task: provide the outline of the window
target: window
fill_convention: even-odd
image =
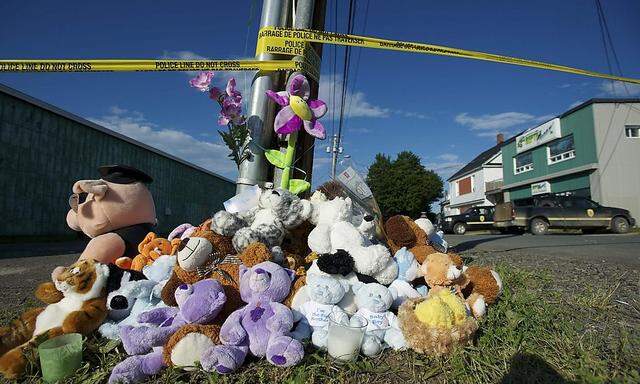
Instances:
[[[461,196],[472,192],[472,182],[471,177],[467,177],[458,181],[457,180],[458,190],[458,196]]]
[[[514,174],[518,174],[526,172],[533,170],[533,165],[532,152],[526,152],[528,153],[521,154],[515,157],[514,158]]]
[[[627,138],[640,138],[640,125],[626,125],[625,128],[625,133]]]
[[[585,209],[592,208],[596,208],[598,207],[597,203],[593,202],[592,200],[581,198],[576,198],[574,204],[576,207]]]
[[[548,155],[548,164],[552,164],[575,158],[575,151],[573,135],[569,135],[569,136],[559,139],[548,145],[547,149]]]

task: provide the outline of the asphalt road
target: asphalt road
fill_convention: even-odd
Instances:
[[[636,267],[640,266],[640,234],[627,234],[623,235],[605,234],[584,235],[580,234],[550,234],[542,236],[534,236],[530,234],[518,235],[507,235],[485,234],[479,235],[470,233],[465,235],[445,235],[445,239],[457,252],[494,253],[511,252],[516,251],[522,254],[548,256],[555,256],[563,260],[576,262],[585,261],[598,263],[605,262]]]

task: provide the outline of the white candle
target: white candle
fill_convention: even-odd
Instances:
[[[362,341],[367,325],[366,319],[362,318],[359,326],[352,326],[348,324],[341,324],[333,320],[333,313],[330,317],[328,335],[327,347],[329,355],[338,360],[343,361],[348,361],[355,360],[359,353]]]

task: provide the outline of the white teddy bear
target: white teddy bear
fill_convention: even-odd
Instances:
[[[307,200],[302,200],[287,190],[281,189],[267,189],[262,191],[257,206],[244,212],[232,213],[225,211],[218,211],[213,218],[211,228],[214,232],[224,236],[233,236],[232,243],[237,252],[242,252],[250,243],[261,242],[268,246],[272,251],[280,246],[288,229],[293,229],[309,218],[312,211],[311,203]]]
[[[316,191],[310,199],[313,209],[309,221],[316,226],[308,236],[308,244],[310,249],[318,254],[334,253],[341,249],[347,251],[354,261],[354,270],[360,274],[370,276],[380,283],[386,285],[394,281],[398,274],[398,267],[391,256],[389,251],[383,244],[374,244],[370,241],[376,228],[371,217],[365,217],[357,228],[352,222],[353,218],[352,203],[350,198],[337,197],[329,201],[322,192]]]

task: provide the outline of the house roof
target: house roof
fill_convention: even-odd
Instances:
[[[39,107],[76,122],[121,140],[177,162],[230,183],[235,184],[233,180],[201,167],[143,143],[85,119],[81,117],[40,100],[0,83],[0,92],[5,93],[16,98]]]
[[[458,171],[446,180],[451,181],[479,169],[483,164],[499,152],[501,147],[515,141],[516,137],[534,127],[531,127],[515,135],[501,143],[481,153]],[[569,115],[592,104],[599,103],[640,103],[640,98],[592,98],[572,108],[557,116],[558,119]]]
[[[489,149],[483,152],[476,157],[468,163],[462,168],[449,178],[448,177],[447,181],[451,181],[482,167],[483,164],[497,154],[504,143],[500,143]]]

